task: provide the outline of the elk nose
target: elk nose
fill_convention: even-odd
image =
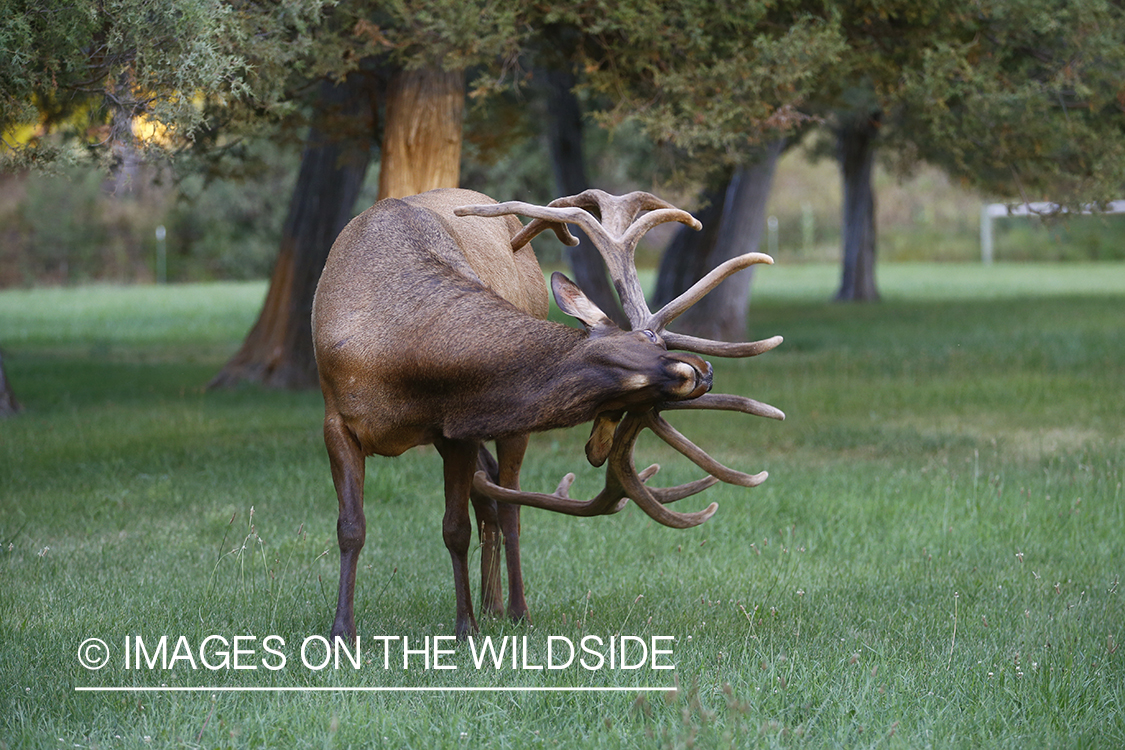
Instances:
[[[713,369],[709,362],[701,360],[702,368],[696,368],[696,388],[692,394],[692,398],[700,396],[708,392],[712,389],[713,381]]]
[[[712,386],[713,376],[713,371],[710,363],[692,354],[677,353],[674,359],[678,360],[677,367],[681,368],[685,366],[691,370],[692,378],[685,381],[685,386],[679,394],[679,398],[686,399],[696,398],[710,391]]]

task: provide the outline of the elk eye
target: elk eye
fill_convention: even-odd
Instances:
[[[657,344],[659,343],[658,337],[653,331],[649,330],[644,330],[643,333],[652,343]]]

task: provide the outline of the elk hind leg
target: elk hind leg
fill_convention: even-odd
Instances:
[[[525,596],[520,557],[520,505],[498,502],[497,507],[501,531],[503,536],[509,588],[508,605],[508,617],[514,621],[530,621],[529,612]],[[497,441],[497,456],[499,472],[499,485],[508,489],[519,490],[519,473],[528,443],[528,435],[522,435]]]
[[[365,457],[359,444],[338,415],[331,415],[325,418],[324,436],[339,506],[337,533],[340,556],[340,577],[336,612],[330,636],[351,639],[356,635],[354,612],[354,592],[358,559],[365,542],[366,526],[363,508],[363,487],[365,472]]]
[[[475,441],[444,439],[434,442],[443,460],[446,506],[443,521],[443,538],[450,555],[453,569],[456,604],[455,634],[458,639],[463,639],[479,630],[473,612],[468,574],[468,552],[472,535],[472,526],[469,515],[470,490],[477,465],[479,446]]]
[[[504,611],[501,593],[500,556],[502,540],[496,501],[472,489],[470,496],[477,521],[481,550],[481,615],[500,616]],[[481,445],[478,457],[477,470],[485,472],[494,483],[499,483],[499,471],[496,461],[488,451]]]

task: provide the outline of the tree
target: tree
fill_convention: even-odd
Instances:
[[[837,155],[843,183],[842,232],[842,269],[840,286],[836,294],[837,301],[872,301],[878,299],[874,275],[877,233],[873,177],[877,139],[880,126],[881,112],[843,113],[834,129],[837,147]]]
[[[276,86],[261,86],[261,72],[283,70],[308,46],[290,38],[287,44],[276,43],[296,28],[303,28],[320,14],[320,0],[297,0],[281,8],[208,0],[171,0],[162,3],[122,0],[111,4],[86,0],[0,0],[0,157],[5,168],[45,167],[90,155],[118,168],[141,150],[173,153],[205,129],[206,109],[198,104],[200,97],[242,102],[253,100],[251,107],[268,108],[275,101]],[[0,410],[19,408],[0,369]],[[137,125],[144,123],[152,137],[139,138]]]
[[[457,182],[464,69],[473,62],[509,55],[520,34],[514,11],[485,1],[409,0],[393,4],[357,3],[342,7],[311,0],[272,5],[243,0],[176,0],[156,6],[144,0],[122,0],[110,6],[92,1],[73,3],[6,0],[0,36],[4,87],[0,94],[0,128],[13,164],[45,164],[68,154],[60,135],[102,154],[123,153],[122,145],[174,153],[188,144],[220,145],[247,132],[261,132],[282,122],[299,123],[310,109],[314,112],[276,266],[261,315],[238,354],[213,382],[226,385],[247,378],[287,388],[315,385],[309,320],[312,296],[329,245],[351,213],[375,137],[372,74],[376,69],[390,79],[381,183],[388,194],[402,194]],[[159,136],[142,142],[133,132],[138,121],[152,122]],[[366,123],[363,127],[339,127],[348,118]],[[442,101],[437,108],[417,106]]]
[[[599,31],[586,44],[588,87],[611,103],[596,116],[608,126],[634,120],[674,158],[674,173],[712,186],[704,200],[705,230],[701,235],[680,229],[661,262],[654,305],[670,300],[724,259],[756,249],[765,223],[764,209],[777,159],[787,135],[808,119],[798,108],[840,52],[842,39],[830,16],[818,18],[797,4],[723,6],[720,24],[713,22],[716,9],[712,3],[684,0],[655,7],[645,3],[621,3],[604,18],[585,20]],[[709,338],[743,339],[752,273],[748,270],[728,279],[699,306],[675,322],[678,329]]]
[[[1097,0],[1022,0],[984,4],[978,14],[959,16],[956,31],[925,49],[918,66],[904,72],[897,98],[902,102],[905,124],[897,139],[906,144],[898,153],[935,162],[957,177],[996,193],[1026,200],[1040,197],[1068,205],[1116,199],[1125,187],[1125,60],[1125,8],[1120,3]]]
[[[190,142],[205,126],[205,109],[199,102],[216,97],[231,105],[246,104],[263,112],[277,103],[277,71],[288,70],[309,46],[297,33],[320,15],[322,0],[296,0],[282,8],[219,0],[172,0],[156,4],[142,0],[120,0],[111,4],[86,0],[0,0],[0,135],[4,148],[4,162],[10,167],[43,166],[89,153],[110,161],[121,146],[170,152]],[[136,124],[147,123],[151,138],[138,138]]]
[[[229,386],[245,380],[282,388],[309,388],[317,384],[310,320],[315,285],[333,241],[349,220],[367,170],[374,135],[375,97],[373,77],[357,70],[337,84],[327,80],[320,82],[315,107],[317,114],[305,144],[296,185],[291,196],[279,253],[261,313],[238,351],[212,380],[209,387]]]
[[[887,5],[860,0],[839,6],[841,26],[849,43],[836,75],[814,99],[814,109],[832,124],[844,186],[842,269],[837,300],[876,300],[874,192],[869,179],[877,150],[881,150],[905,172],[921,159],[939,165],[961,180],[991,192],[1027,199],[1030,192],[1061,203],[1106,200],[1117,196],[1125,183],[1125,145],[1120,83],[1125,77],[1124,12],[1119,4],[1088,0],[1076,3],[1035,0],[984,2],[969,8],[960,3],[903,1]]]
[[[387,119],[382,149],[382,158],[378,198],[409,196],[437,187],[457,187],[459,182],[462,139],[461,133],[465,91],[464,70],[447,71],[432,67],[397,71],[391,76],[386,99]]]
[[[537,76],[547,104],[547,138],[558,196],[575,195],[590,187],[585,162],[582,108],[575,91],[577,79],[569,61],[556,61],[555,67],[542,68]],[[575,227],[570,230],[579,241],[578,245],[567,248],[567,259],[577,283],[589,297],[620,326],[628,325],[620,303],[613,292],[603,260],[597,250],[581,230]]]
[[[337,9],[326,29],[334,44],[319,43],[320,56],[311,68],[332,76],[362,68],[377,70],[385,80],[385,117],[378,197],[400,197],[438,187],[458,186],[466,67],[473,61],[493,59],[508,50],[518,36],[514,12],[480,0],[475,3],[434,0],[417,0],[384,8],[360,3]],[[223,386],[246,380],[273,387],[310,388],[318,384],[311,341],[312,302],[319,276],[334,238],[350,218],[371,150],[355,141],[351,146],[327,136],[327,128],[311,128],[280,252],[263,309],[239,352],[212,381],[212,386]],[[340,90],[340,107],[357,107],[356,115],[375,121],[369,82],[362,92],[346,84]],[[327,210],[316,210],[316,200],[324,194],[331,202]],[[332,159],[333,148],[352,155],[353,161]],[[334,194],[328,191],[343,174],[347,175]],[[374,138],[374,124],[363,138]]]
[[[901,0],[891,3],[873,3],[868,0],[856,0],[835,5],[835,22],[845,43],[831,75],[822,80],[805,105],[805,111],[821,122],[831,137],[826,149],[824,142],[815,151],[831,152],[839,167],[843,191],[841,218],[841,279],[834,298],[839,301],[871,301],[879,299],[875,278],[877,239],[873,174],[879,147],[887,142],[887,132],[898,124],[901,107],[896,94],[903,73],[917,66],[926,48],[950,34],[958,16],[956,3],[942,1],[923,3],[912,0]]]
[[[656,308],[669,302],[719,264],[739,255],[757,251],[766,219],[765,210],[777,162],[784,146],[784,139],[778,139],[767,146],[757,160],[734,169],[720,181],[720,187],[707,193],[708,203],[699,217],[705,228],[699,234],[687,228],[679,229],[662,258],[653,303]],[[750,298],[750,285],[754,266],[731,276],[684,314],[679,322],[680,328],[700,337],[731,341],[740,340],[744,337]]]
[[[1009,0],[974,4],[904,0],[888,3],[857,0],[826,9],[802,4],[723,8],[722,23],[708,23],[716,11],[686,0],[655,8],[620,2],[601,18],[587,17],[585,23],[598,31],[586,43],[588,86],[614,102],[599,115],[609,125],[629,118],[641,122],[653,138],[676,149],[681,167],[690,172],[700,159],[734,174],[748,151],[813,120],[832,127],[846,193],[839,299],[876,299],[874,195],[869,176],[880,148],[905,170],[922,158],[946,167],[954,176],[990,190],[1026,198],[1032,193],[1072,202],[1107,200],[1125,186],[1125,144],[1120,81],[1125,79],[1123,8],[1117,3],[1103,1]],[[662,267],[678,275],[693,264],[671,258]],[[697,249],[713,246],[710,238],[690,242]],[[677,284],[662,271],[660,289]],[[693,253],[674,243],[672,252]]]

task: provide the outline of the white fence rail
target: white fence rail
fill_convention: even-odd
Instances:
[[[993,263],[993,219],[1011,216],[1049,215],[1061,212],[1068,213],[1076,212],[1050,202],[1035,202],[1033,203],[1011,204],[995,203],[982,206],[980,228],[982,263],[987,265]],[[1117,200],[1109,203],[1101,209],[1084,208],[1076,213],[1087,214],[1099,213],[1112,214],[1125,213],[1125,200]]]

